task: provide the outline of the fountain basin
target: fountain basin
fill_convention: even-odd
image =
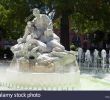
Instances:
[[[28,90],[32,89],[33,91],[33,89],[38,90],[73,90],[78,87],[79,87],[80,83],[80,72],[78,71],[74,72],[76,71],[69,73],[29,73],[19,72],[8,69],[7,70],[7,71],[4,77],[5,78],[1,80],[1,84],[3,85],[7,85],[7,87],[10,87],[12,89],[21,89],[25,90],[24,89]]]

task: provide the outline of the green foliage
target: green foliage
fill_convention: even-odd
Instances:
[[[10,39],[16,39],[21,35],[22,35],[25,24],[24,20],[26,15],[28,15],[28,11],[29,9],[26,2],[23,0],[1,0],[0,3],[0,27],[1,27],[5,30],[6,30],[5,38]]]
[[[28,17],[30,14],[30,10],[36,6],[36,7],[40,7],[44,4],[40,1],[42,0],[36,0],[38,1],[34,0],[0,0],[0,27],[1,27],[5,30],[6,30],[5,38],[10,39],[16,39],[21,36],[23,35],[25,26],[26,24],[25,20],[27,16]]]
[[[72,29],[76,30],[81,33],[86,33],[93,32],[97,30],[106,31],[104,32],[109,32],[110,30],[110,16],[109,18],[110,14],[110,1],[106,0],[83,0],[82,3],[81,2],[79,6],[77,6],[76,10],[72,15]]]
[[[66,13],[70,16],[71,20],[71,24],[70,29],[72,29],[77,32],[82,33],[90,33],[95,31],[96,30],[101,30],[106,32],[110,32],[110,1],[108,0],[0,0],[0,27],[6,30],[5,38],[10,39],[16,39],[21,36],[23,35],[25,26],[26,25],[25,18],[30,15],[30,11],[35,7],[36,7],[40,8],[41,12],[45,13],[45,9],[47,10],[47,14],[52,13],[50,12],[55,11],[55,14],[53,20],[55,19],[54,27],[56,28],[60,28],[60,23],[59,19],[61,18],[62,13]]]
[[[56,11],[55,16],[57,18],[59,18],[60,17],[62,12],[68,13],[70,16],[71,20],[70,24],[71,23],[70,29],[72,29],[77,32],[82,34],[94,32],[94,31],[99,30],[106,32],[110,32],[110,1],[108,0],[66,0],[68,1],[62,0],[54,0],[55,4],[54,8],[55,8]],[[56,23],[59,24],[61,23]],[[59,26],[58,24],[57,26]]]
[[[70,50],[76,51],[78,47],[73,44],[70,45]]]
[[[83,15],[79,13],[76,13],[72,15],[72,19],[71,23],[72,23],[71,29],[77,32],[82,34],[96,31],[97,30],[104,30],[104,24],[102,20],[97,21],[99,20],[90,20]]]

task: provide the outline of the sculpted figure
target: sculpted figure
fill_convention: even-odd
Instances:
[[[53,30],[52,22],[47,15],[43,14],[40,14],[40,11],[36,8],[34,9],[33,10],[33,14],[35,17],[32,22],[33,22],[35,26],[41,34],[45,32],[43,31],[46,31],[46,29],[52,29]]]
[[[37,33],[40,33],[41,34],[40,41],[44,43],[45,43],[47,48],[44,50],[46,51],[50,50],[49,51],[55,50],[60,51],[64,51],[65,47],[60,44],[60,39],[54,32],[53,34],[53,29],[52,22],[47,15],[41,14],[40,13],[38,9],[36,8],[34,9],[33,10],[33,14],[35,17],[33,21],[32,21],[37,29]]]
[[[18,44],[17,44],[11,48],[14,54],[14,58],[18,58],[15,60],[18,60],[23,57],[25,60],[22,61],[28,60],[31,61],[33,60],[35,63],[35,65],[39,66],[39,64],[44,66],[48,66],[48,64],[57,65],[62,64],[63,66],[66,65],[74,63],[76,61],[74,57],[75,57],[74,53],[70,53],[70,52],[65,50],[64,46],[60,44],[60,38],[53,32],[53,28],[52,21],[48,16],[44,14],[40,14],[40,11],[37,8],[33,9],[33,14],[35,18],[31,21],[28,21],[26,26],[24,34],[22,38],[20,38],[17,40]],[[21,61],[22,59],[19,61]]]

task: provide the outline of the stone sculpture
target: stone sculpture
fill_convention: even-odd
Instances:
[[[24,66],[27,67],[21,62],[27,62],[24,64],[29,64],[26,66],[30,67],[25,71],[31,70],[37,72],[53,72],[57,71],[63,67],[64,69],[64,66],[68,66],[72,64],[73,67],[74,65],[74,68],[78,69],[77,61],[76,60],[76,56],[74,52],[72,51],[66,51],[63,45],[60,44],[60,39],[53,31],[53,26],[52,21],[48,16],[44,14],[40,14],[40,11],[36,8],[34,9],[33,10],[33,14],[35,17],[32,21],[28,21],[25,30],[24,35],[21,39],[20,37],[17,41],[19,43],[15,45],[16,46],[11,47],[12,52],[14,53],[14,57],[12,62],[11,65],[14,69],[15,67],[17,62],[19,62],[19,69],[22,71],[24,71]],[[63,71],[65,70],[63,69],[62,69]]]

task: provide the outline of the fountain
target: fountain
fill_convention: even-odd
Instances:
[[[95,49],[93,55],[94,59],[93,57],[94,67],[97,68],[98,66],[98,64],[99,52],[97,49]]]
[[[110,49],[109,51],[109,69],[110,67]]]
[[[83,56],[82,58],[83,52],[83,50],[80,46],[78,49],[78,62],[80,67],[82,62]]]
[[[63,69],[63,67],[65,67],[70,65],[74,65],[71,67],[75,66],[73,67],[78,70],[78,67],[75,55],[76,54],[72,51],[66,51],[64,47],[60,43],[60,39],[53,31],[52,21],[45,15],[40,13],[38,9],[34,9],[33,11],[33,15],[36,17],[31,21],[27,22],[27,24],[23,38],[20,38],[16,41],[18,41],[18,44],[17,44],[11,48],[11,49],[14,54],[14,57],[11,66],[12,67],[21,71],[25,71],[40,72],[46,72],[67,71]],[[16,67],[16,63],[19,66],[17,67]],[[69,67],[68,66],[68,71],[69,71]],[[60,69],[62,67],[61,71]],[[59,67],[60,67],[60,68],[56,68]],[[15,62],[15,66],[14,64]]]
[[[91,58],[90,50],[86,50],[85,57],[85,65],[86,63],[85,67],[86,65],[89,69],[92,59]]]
[[[107,55],[105,50],[104,48],[101,52],[102,61],[101,59],[101,62],[103,71],[106,66],[106,55]]]
[[[63,89],[63,87],[70,88],[74,88],[79,84],[79,80],[80,74],[76,58],[76,53],[73,51],[66,51],[63,45],[60,44],[60,39],[53,31],[53,26],[52,22],[47,15],[43,14],[40,14],[39,10],[36,8],[34,9],[33,10],[33,14],[35,17],[32,21],[28,21],[27,23],[23,37],[17,40],[18,44],[15,45],[11,47],[11,49],[14,54],[13,60],[12,61],[10,65],[10,68],[6,71],[8,71],[7,77],[9,78],[4,81],[9,81],[7,82],[11,83],[22,86],[28,86],[36,88],[37,86],[37,88],[41,86],[43,90],[43,88],[52,88],[54,87],[59,88],[59,87]]]

